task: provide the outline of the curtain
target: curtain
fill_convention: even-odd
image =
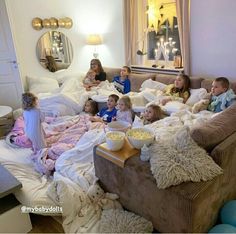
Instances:
[[[190,10],[189,9],[190,5],[190,1],[188,0],[176,0],[176,5],[178,24],[179,34],[181,51],[182,55],[182,65],[184,68],[184,73],[188,75],[190,75],[190,13],[189,15]]]
[[[147,29],[147,17],[146,12],[147,0],[123,0],[124,12],[124,31],[125,57],[125,61],[126,65],[130,66],[132,64],[137,64],[140,55],[136,55],[138,50],[143,50],[143,52],[146,52],[146,39],[147,35],[145,30]]]

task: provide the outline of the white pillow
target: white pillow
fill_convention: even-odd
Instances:
[[[68,80],[72,78],[75,78],[82,81],[86,75],[86,72],[78,72],[80,73],[73,74],[69,74],[65,75],[61,74],[56,74],[56,77],[55,77],[59,84],[63,84],[66,80]]]
[[[39,78],[27,76],[28,90],[36,95],[40,93],[46,93],[51,92],[58,88],[59,88],[59,84],[58,84],[57,80],[53,79],[54,78],[43,77],[39,77]]]
[[[167,85],[157,81],[153,81],[152,79],[147,79],[149,80],[145,80],[142,84],[140,90],[141,91],[145,90],[147,88],[153,89],[157,89],[163,91]]]
[[[170,101],[166,103],[165,106],[163,106],[161,107],[166,114],[171,115],[171,114],[179,111],[182,110],[186,109],[189,110],[190,108],[189,106],[183,103],[175,101]]]
[[[186,103],[188,105],[192,106],[196,103],[203,99],[206,95],[207,94],[207,90],[204,88],[200,88],[198,89],[190,89],[190,94],[191,94]]]

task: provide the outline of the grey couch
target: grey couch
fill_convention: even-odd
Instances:
[[[165,189],[158,189],[154,178],[150,170],[150,164],[147,162],[142,162],[137,155],[132,157],[126,161],[124,169],[101,157],[96,155],[96,146],[94,149],[94,155],[95,171],[101,185],[105,190],[119,195],[121,204],[127,209],[140,215],[151,221],[156,229],[161,232],[206,232],[216,223],[220,209],[226,201],[236,198],[236,127],[235,123],[236,119],[236,105],[233,105],[224,111],[204,124],[191,130],[191,136],[200,146],[206,149],[218,165],[222,167],[224,171],[223,175],[217,176],[211,181],[195,183],[191,182],[182,183],[182,184]],[[201,87],[210,88],[212,80],[200,78],[191,78],[192,84],[195,88]],[[154,75],[154,79],[167,83],[172,83],[174,78],[167,75]],[[235,92],[236,90],[236,82],[231,84]],[[145,74],[145,78],[153,76],[153,74],[149,75]],[[133,82],[138,82],[136,78]],[[136,87],[141,85],[136,83]]]

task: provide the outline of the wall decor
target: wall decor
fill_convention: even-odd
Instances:
[[[42,28],[46,28],[57,29],[59,27],[69,29],[73,26],[73,22],[71,18],[67,17],[58,19],[54,17],[42,19],[38,17],[37,17],[32,20],[32,27],[36,30],[41,30]]]

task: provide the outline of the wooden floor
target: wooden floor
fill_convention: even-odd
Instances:
[[[32,230],[28,233],[64,233],[64,231],[62,225],[60,224],[55,220],[51,217],[50,216],[46,216],[40,215],[30,214],[30,216],[32,224]]]

